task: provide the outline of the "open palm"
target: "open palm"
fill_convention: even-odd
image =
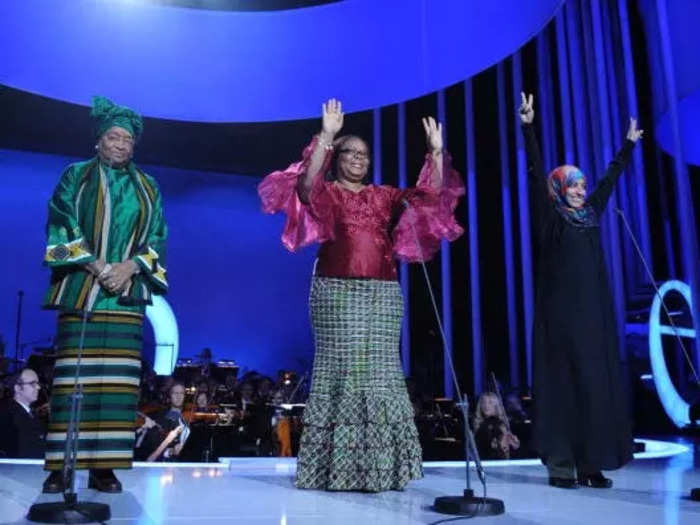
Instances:
[[[432,117],[428,117],[426,118],[422,118],[422,122],[426,136],[426,141],[430,150],[433,151],[438,151],[443,149],[442,123],[438,122]]]
[[[342,110],[342,106],[341,102],[335,99],[330,99],[322,105],[322,128],[324,133],[334,136],[342,129],[344,116]]]

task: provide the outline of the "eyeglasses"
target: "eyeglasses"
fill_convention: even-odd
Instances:
[[[122,136],[113,134],[107,134],[105,137],[107,141],[114,143],[118,143],[117,142],[125,144],[127,146],[132,146],[135,141],[133,137]]]
[[[31,381],[29,382],[18,382],[17,384],[21,386],[28,385],[33,387],[38,388],[41,386],[39,381]]]
[[[341,148],[340,153],[356,158],[365,160],[370,158],[369,157],[369,153],[365,151],[354,149],[342,149]]]

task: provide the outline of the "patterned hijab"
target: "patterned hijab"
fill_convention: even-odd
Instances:
[[[563,165],[556,168],[549,174],[547,183],[550,197],[552,200],[556,209],[563,217],[568,222],[574,226],[579,227],[594,227],[598,226],[598,219],[594,210],[590,204],[586,203],[580,208],[574,208],[570,206],[566,199],[566,190],[576,182],[581,179],[585,179],[585,176],[578,167],[570,165]]]

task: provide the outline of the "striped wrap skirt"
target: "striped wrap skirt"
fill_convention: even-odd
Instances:
[[[375,492],[402,489],[410,480],[422,478],[422,455],[414,419],[414,412],[408,396],[399,356],[400,329],[403,316],[403,300],[398,282],[367,279],[347,279],[314,277],[310,297],[310,308],[315,340],[315,353],[311,391],[303,417],[304,426],[297,463],[296,487],[303,488],[333,490],[351,490]]]
[[[139,312],[102,310],[94,312],[87,320],[79,381],[83,389],[77,450],[77,469],[128,469],[133,465],[134,427],[139,393],[141,361],[143,314]],[[61,470],[63,463],[66,435],[69,420],[83,316],[79,314],[60,313],[58,321],[58,352],[52,389],[45,461],[45,470]]]

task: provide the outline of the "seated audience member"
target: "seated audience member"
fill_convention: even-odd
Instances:
[[[481,394],[477,403],[474,421],[474,432],[476,437],[485,421],[489,418],[490,424],[489,428],[484,430],[482,434],[491,436],[489,443],[495,438],[506,440],[508,453],[506,457],[510,457],[510,450],[517,450],[520,446],[520,442],[517,436],[509,430],[509,422],[502,405],[497,394],[492,392],[485,392]],[[495,426],[495,423],[491,418],[495,418],[501,423]],[[501,431],[503,432],[503,436],[496,436]]]
[[[194,411],[200,413],[207,413],[210,411],[209,406],[208,397],[206,392],[200,392],[196,396],[195,400],[195,404]]]
[[[144,425],[137,430],[136,449],[136,458],[148,461],[177,460],[190,434],[190,429],[185,420],[182,413],[185,397],[185,388],[182,383],[173,382],[169,390],[170,405],[167,409],[157,414],[152,418],[146,417]]]
[[[36,401],[41,387],[36,373],[32,369],[26,368],[10,378],[10,386],[13,392],[13,399],[6,401],[0,412],[0,450],[9,458],[43,458],[45,449],[45,430],[41,422],[32,412],[31,405]]]

